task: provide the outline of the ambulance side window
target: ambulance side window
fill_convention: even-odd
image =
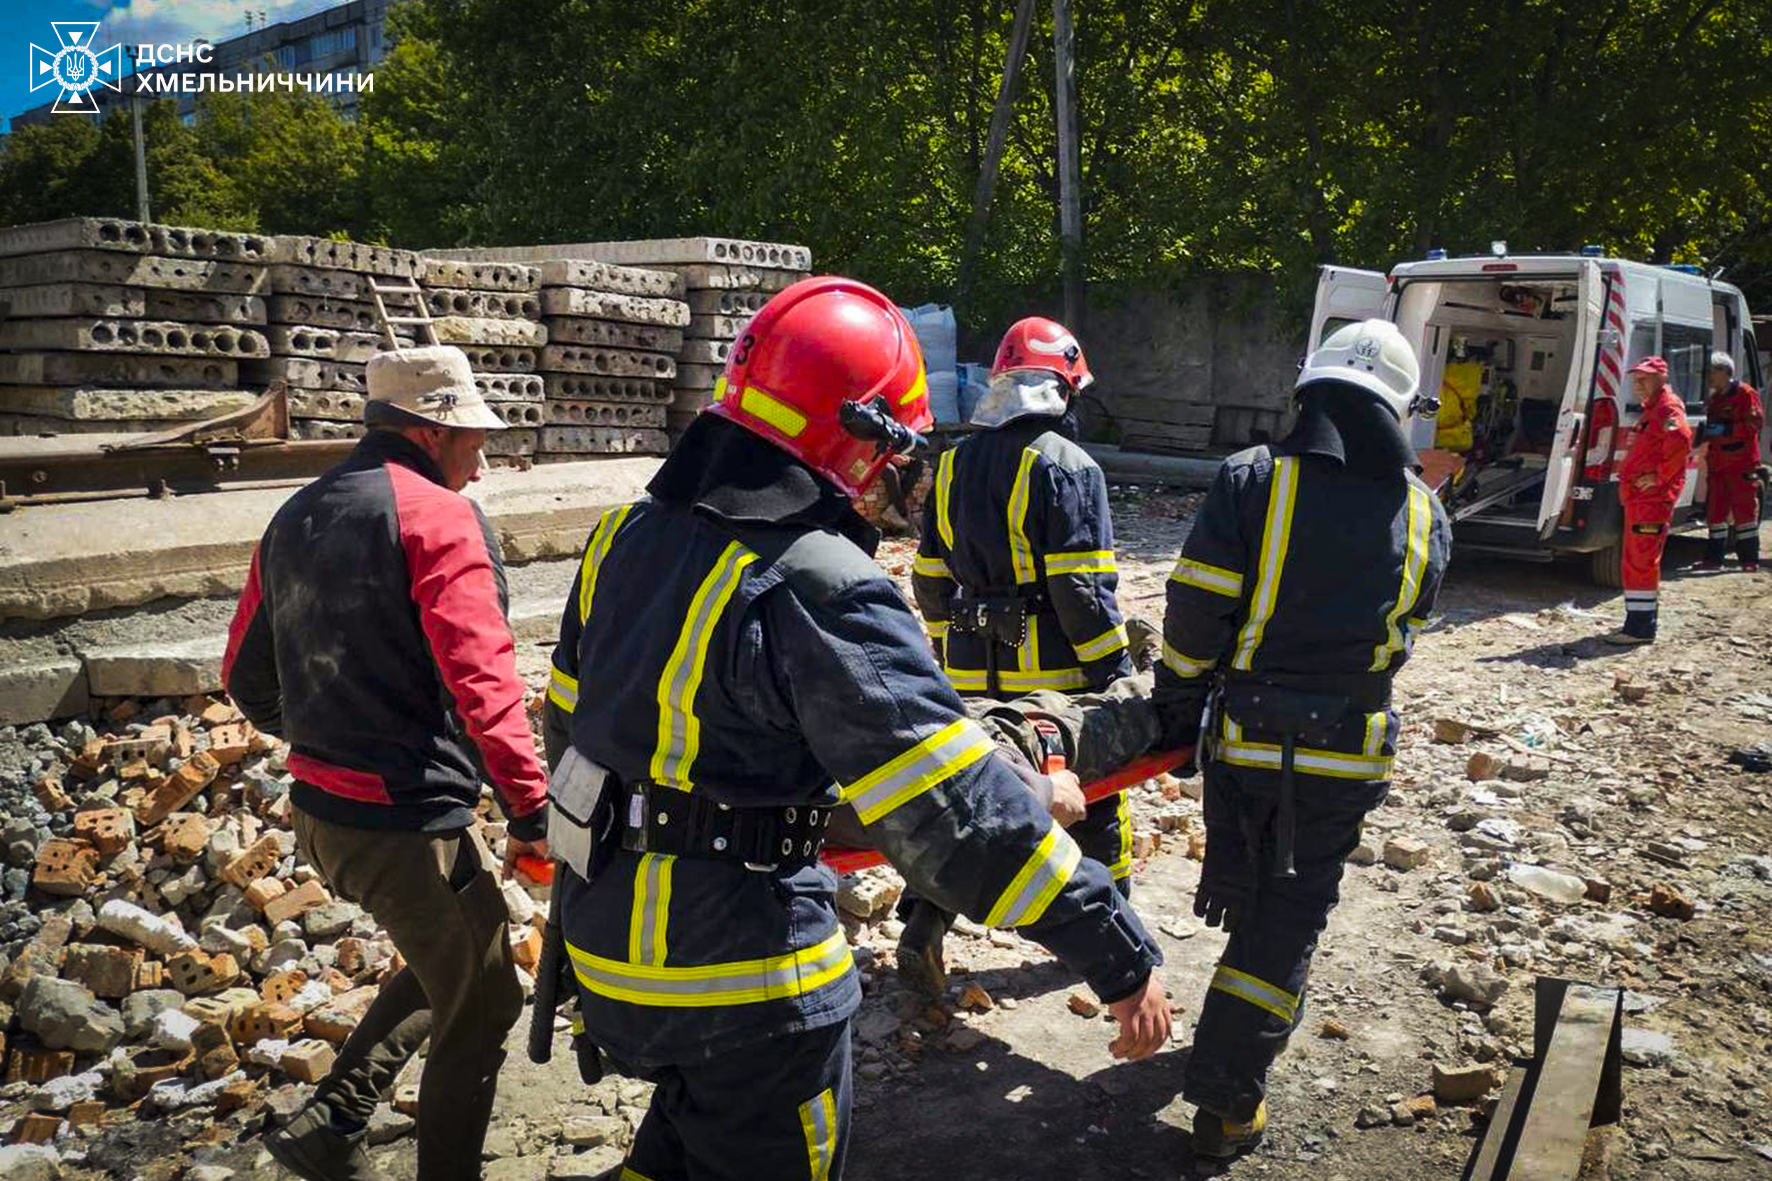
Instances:
[[[1663,355],[1669,367],[1669,383],[1680,396],[1690,411],[1702,411],[1708,394],[1707,375],[1708,360],[1712,345],[1712,334],[1710,330],[1668,323],[1663,326]]]

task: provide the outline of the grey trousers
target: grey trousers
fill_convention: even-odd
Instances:
[[[427,1036],[432,1041],[421,1081],[418,1123],[418,1175],[429,1181],[481,1177],[481,1152],[490,1119],[506,1034],[520,1015],[523,1002],[507,938],[508,913],[486,849],[473,829],[441,834],[354,828],[321,821],[297,810],[293,823],[302,853],[338,895],[363,907],[388,934],[406,964],[379,992],[314,1097],[348,1120],[366,1121]]]

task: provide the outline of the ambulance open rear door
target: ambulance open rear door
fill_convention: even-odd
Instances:
[[[1586,410],[1593,388],[1602,311],[1603,285],[1599,263],[1585,260],[1579,266],[1576,312],[1578,318],[1571,353],[1571,364],[1556,422],[1556,433],[1545,474],[1545,482],[1537,519],[1539,538],[1548,539],[1553,533],[1573,489]]]

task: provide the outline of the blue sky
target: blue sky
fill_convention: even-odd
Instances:
[[[187,44],[198,38],[220,41],[247,32],[246,13],[267,13],[270,23],[296,19],[333,6],[342,0],[35,0],[31,3],[0,4],[0,116],[9,121],[12,115],[58,97],[52,84],[32,93],[29,84],[29,46],[33,43],[53,53],[59,47],[52,21],[101,21],[96,43],[101,49],[115,42]]]

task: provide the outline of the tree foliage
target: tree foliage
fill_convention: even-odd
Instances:
[[[1759,0],[1502,0],[1483,6],[1440,0],[1097,0],[1076,5],[1086,240],[1093,280],[1135,284],[1231,270],[1269,272],[1302,298],[1320,262],[1377,267],[1435,246],[1475,253],[1499,237],[1518,251],[1571,249],[1592,241],[1627,257],[1722,266],[1764,306],[1772,297],[1772,7]],[[1014,0],[898,0],[891,4],[832,4],[819,0],[402,0],[389,15],[393,45],[354,124],[317,99],[271,93],[209,97],[191,128],[158,103],[148,117],[156,216],[287,232],[338,233],[414,247],[711,234],[806,242],[819,265],[875,281],[905,303],[952,296],[1012,19]],[[1017,97],[969,321],[997,320],[1029,292],[1053,290],[1058,272],[1051,12],[1043,3]],[[133,204],[127,119],[97,127],[75,118],[15,133],[0,164],[0,216],[12,222],[87,212],[127,214]]]

